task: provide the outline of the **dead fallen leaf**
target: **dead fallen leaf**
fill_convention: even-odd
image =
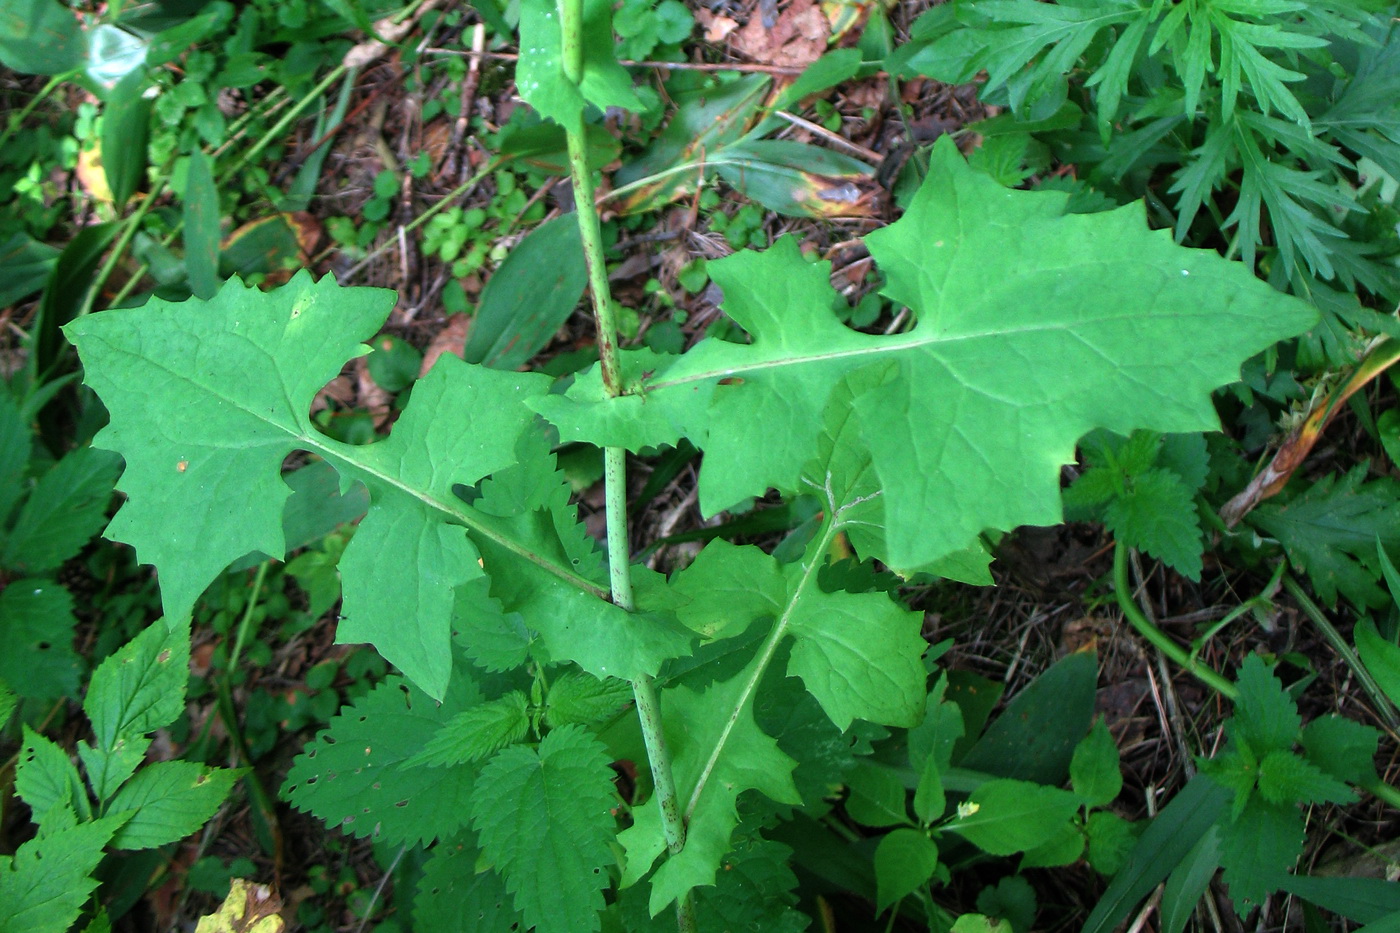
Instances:
[[[829,22],[815,0],[794,0],[779,15],[771,28],[765,28],[762,16],[756,11],[744,26],[731,35],[731,47],[740,54],[760,63],[786,67],[807,67],[826,51],[830,34]]]
[[[465,340],[470,327],[470,318],[465,314],[455,314],[448,317],[446,326],[434,337],[425,351],[421,365],[419,377],[425,376],[443,353],[449,353],[460,358],[463,356]]]
[[[716,14],[702,7],[695,11],[695,17],[697,21],[705,30],[704,34],[705,42],[716,43],[723,41],[735,30],[739,28],[738,22],[727,16]]]
[[[282,933],[286,923],[280,915],[282,900],[269,886],[256,884],[243,879],[234,879],[228,896],[217,912],[201,918],[196,926],[196,933]]]

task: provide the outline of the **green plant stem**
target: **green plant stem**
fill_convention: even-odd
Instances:
[[[78,315],[83,316],[91,312],[96,299],[140,227],[141,221],[164,189],[171,176],[168,168],[161,175],[126,221],[118,240],[108,254],[101,268],[88,289]],[[143,275],[147,265],[143,264],[140,271],[124,285],[118,297],[123,298],[129,293],[131,281],[136,281]]]
[[[1115,597],[1124,616],[1137,631],[1168,658],[1221,695],[1232,700],[1237,699],[1238,691],[1234,684],[1212,668],[1195,658],[1149,620],[1134,600],[1133,591],[1128,582],[1127,565],[1129,548],[1119,541],[1115,547],[1113,574]]]
[[[1381,717],[1392,731],[1400,730],[1400,720],[1393,704],[1347,642],[1318,606],[1311,599],[1292,575],[1285,572],[1282,577],[1283,586],[1313,623],[1320,630],[1327,641],[1354,673]]]
[[[217,181],[217,186],[222,187],[266,146],[281,135],[290,124],[349,69],[343,63],[336,66],[314,87],[295,104],[236,161],[221,174]]]
[[[16,114],[8,119],[6,128],[0,135],[0,151],[6,146],[28,117],[39,104],[43,101],[65,80],[71,76],[71,72],[66,74],[53,76],[35,96]]]
[[[612,398],[623,394],[618,358],[616,315],[608,279],[592,174],[587,163],[586,123],[582,110],[565,127],[574,198],[594,307],[601,372],[606,393]],[[673,856],[685,846],[685,826],[666,741],[658,694],[652,677],[642,676],[631,682],[661,815],[668,850]],[[607,545],[612,602],[630,612],[635,608],[630,573],[630,548],[627,516],[625,448],[609,447],[604,449]],[[558,0],[562,39],[562,57],[565,76],[577,85],[583,77],[582,0]],[[688,894],[677,901],[677,922],[680,933],[693,933],[698,927],[692,898]]]

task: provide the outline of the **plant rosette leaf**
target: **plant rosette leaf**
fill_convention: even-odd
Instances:
[[[794,239],[781,240],[765,253],[740,253],[707,266],[725,294],[724,309],[754,340],[744,345],[708,338],[666,366],[623,367],[636,389],[622,398],[607,399],[596,369],[563,395],[536,398],[529,403],[559,427],[562,438],[633,449],[674,442],[683,434],[706,452],[698,486],[702,511],[708,516],[771,488],[796,491],[803,468],[817,453],[824,409],[834,386],[854,370],[892,363],[890,376],[855,400],[855,412],[884,497],[887,554],[873,554],[895,567],[917,569],[972,545],[981,531],[1060,521],[1060,470],[1090,430],[1188,432],[1218,428],[1210,391],[1238,380],[1241,361],[1314,323],[1316,312],[1212,252],[1175,246],[1168,231],[1149,231],[1140,205],[1090,215],[1066,214],[1068,194],[1006,190],[966,165],[950,138],[936,145],[929,174],[903,219],[866,237],[868,246],[886,279],[884,295],[916,312],[917,325],[904,335],[867,335],[850,330],[834,314],[829,264],[803,262]]]

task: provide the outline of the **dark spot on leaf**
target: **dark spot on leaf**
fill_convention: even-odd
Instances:
[[[156,659],[158,663],[164,663],[168,662],[171,656],[169,649],[160,652]]]
[[[727,377],[719,380],[718,384],[726,386],[738,385],[742,385],[745,380],[739,377]]]
[[[393,805],[397,808],[402,808],[408,805],[409,801],[407,799],[398,801]]]

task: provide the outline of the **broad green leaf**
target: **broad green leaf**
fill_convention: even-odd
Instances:
[[[777,743],[756,726],[751,695],[745,692],[759,658],[741,673],[698,692],[681,685],[662,694],[662,711],[677,789],[688,817],[686,847],[678,854],[668,857],[652,876],[649,906],[653,916],[694,887],[713,884],[738,819],[736,808],[739,795],[751,788],[780,803],[799,805],[802,799],[790,777],[796,762],[778,748]],[[633,810],[634,825],[618,836],[628,854],[622,883],[627,886],[643,878],[666,848],[659,803],[654,796],[645,804]]]
[[[1302,731],[1301,742],[1311,762],[1336,779],[1353,784],[1363,784],[1376,778],[1375,759],[1380,737],[1378,730],[1342,716],[1332,715],[1313,720]]]
[[[444,724],[429,738],[421,751],[403,763],[403,767],[455,765],[482,760],[504,747],[522,739],[528,729],[527,698],[519,691],[513,691],[501,698],[475,706],[458,714]]]
[[[53,571],[74,555],[101,529],[119,470],[119,459],[107,451],[83,447],[68,453],[39,480],[23,506],[0,556],[0,565],[32,575]]]
[[[1305,572],[1319,600],[1333,606],[1339,593],[1361,607],[1384,607],[1391,599],[1375,582],[1380,575],[1377,551],[1377,539],[1389,550],[1400,546],[1400,485],[1390,478],[1366,480],[1367,466],[1362,464],[1341,477],[1325,476],[1284,504],[1265,503],[1251,512],[1247,521],[1279,541],[1288,555],[1290,562]]]
[[[827,593],[811,583],[812,571],[801,563],[782,565],[755,547],[714,540],[703,550],[694,565],[695,579],[683,571],[674,588],[690,601],[677,607],[677,617],[691,629],[714,636],[731,629],[741,631],[757,618],[772,616],[795,639],[787,668],[789,675],[800,677],[837,727],[845,731],[855,717],[888,725],[914,726],[923,704],[926,674],[920,657],[927,646],[919,634],[921,617],[898,606],[885,593]]]
[[[1355,626],[1354,637],[1359,655],[1366,668],[1392,703],[1400,704],[1400,647],[1381,637],[1372,619],[1364,618]]]
[[[959,809],[959,817],[948,825],[948,829],[958,833],[984,851],[993,855],[1009,855],[1036,847],[1048,838],[1073,816],[1078,807],[1076,796],[1057,788],[1016,780],[1001,779],[988,782],[980,786]]]
[[[189,673],[190,629],[186,624],[174,627],[152,624],[105,660],[93,673],[82,708],[91,722],[95,746],[100,753],[114,753],[122,741],[142,736],[168,725],[183,714]]]
[[[358,479],[370,489],[371,508],[341,560],[344,599],[341,641],[368,641],[431,695],[443,696],[450,667],[450,628],[457,587],[483,576],[482,557],[465,528],[499,544],[502,560],[541,564],[567,588],[601,591],[578,577],[569,563],[559,564],[494,529],[453,491],[516,462],[516,443],[533,418],[519,400],[546,390],[545,377],[493,371],[444,358],[419,385],[389,440],[354,448],[321,435],[309,418],[312,398],[380,327],[393,302],[387,291],[339,288],[329,276],[317,283],[301,272],[284,287],[268,295],[231,281],[212,301],[174,304],[155,299],[142,308],[89,316],[69,328],[85,363],[86,378],[103,398],[113,418],[96,442],[124,454],[127,464],[120,486],[130,497],[106,533],[136,546],[139,558],[158,566],[168,621],[184,619],[204,586],[230,562],[254,550],[280,558],[286,551],[281,511],[290,491],[279,475],[282,460],[295,449],[317,453],[335,466],[345,484]],[[241,504],[233,513],[225,505],[233,497]]]
[[[1301,722],[1293,701],[1261,657],[1251,654],[1241,665],[1237,678],[1239,693],[1235,706],[1232,724],[1234,735],[1244,740],[1258,757],[1272,750],[1290,750],[1298,740]]]
[[[449,931],[469,928],[474,933],[516,933],[521,927],[522,917],[514,908],[503,880],[495,870],[479,870],[480,851],[475,833],[465,830],[456,836],[440,841],[429,854],[413,900],[413,930]]]
[[[1229,812],[1230,792],[1203,776],[1198,775],[1189,782],[1148,825],[1084,924],[1083,933],[1108,933],[1125,920],[1138,904],[1180,864],[1199,843]]]
[[[146,765],[124,784],[106,807],[111,814],[128,813],[129,817],[112,838],[111,843],[117,849],[134,850],[151,848],[178,841],[203,826],[221,806],[241,772],[227,769],[209,769],[190,761],[163,761]]]
[[[145,70],[138,68],[119,81],[109,93],[103,110],[101,128],[101,149],[103,169],[112,192],[114,206],[119,213],[138,188],[148,160],[147,148],[152,101],[144,95],[147,84]]]
[[[77,17],[74,12],[55,0],[8,0],[0,9],[0,63],[17,72],[33,74],[53,75],[74,70],[82,66],[85,56],[83,34]]]
[[[118,816],[80,824],[32,839],[20,846],[12,858],[0,863],[0,916],[6,921],[5,929],[30,933],[66,933],[99,883],[90,875],[104,856],[104,846],[122,822]]]
[[[1090,807],[1106,806],[1117,797],[1122,787],[1122,778],[1118,748],[1103,720],[1099,719],[1075,748],[1070,767],[1071,786],[1084,805]]]
[[[828,265],[802,262],[794,239],[781,240],[766,253],[740,253],[707,267],[726,295],[724,309],[754,340],[746,345],[707,339],[644,381],[645,392],[607,400],[596,372],[565,394],[530,403],[560,428],[562,437],[633,448],[675,442],[682,433],[706,452],[699,483],[701,509],[707,516],[772,487],[795,491],[804,466],[817,454],[824,408],[836,383],[856,370],[877,364],[892,366],[893,376],[855,400],[856,413],[884,495],[887,553],[874,555],[897,567],[922,567],[973,544],[981,530],[1059,522],[1059,475],[1080,436],[1100,426],[1125,435],[1138,428],[1174,433],[1216,428],[1209,392],[1238,378],[1241,361],[1313,322],[1316,312],[1253,278],[1248,269],[1210,252],[1177,248],[1164,231],[1148,231],[1139,206],[1089,215],[1066,214],[1063,193],[1008,191],[966,166],[950,138],[937,144],[929,176],[903,219],[866,237],[870,251],[886,278],[885,295],[914,311],[918,324],[905,335],[866,335],[849,330],[834,313]],[[1220,337],[1204,346],[1197,336],[1206,329]]]
[[[1213,828],[1196,845],[1168,877],[1163,890],[1161,901],[1163,933],[1182,933],[1219,868],[1219,831]]]
[[[536,751],[519,745],[501,751],[481,770],[471,802],[472,822],[479,834],[482,853],[502,875],[526,924],[542,933],[598,930],[608,876],[603,870],[616,862],[611,846],[615,834],[613,773],[604,746],[583,727],[569,726],[548,733]]]
[[[5,647],[0,653],[0,675],[21,697],[47,700],[76,696],[82,664],[73,647],[74,630],[73,601],[68,591],[52,580],[20,578],[0,592],[0,643]]]
[[[1114,876],[1126,862],[1141,831],[1141,825],[1130,822],[1110,811],[1096,811],[1088,815],[1085,828],[1088,836],[1088,859],[1091,866],[1103,875]]]
[[[584,0],[582,15],[582,74],[580,83],[575,84],[566,77],[562,53],[562,32],[556,3],[552,0],[524,0],[520,6],[520,59],[517,67],[516,84],[522,98],[544,116],[570,128],[589,103],[603,111],[612,106],[636,111],[644,108],[632,89],[631,78],[615,57],[611,22],[612,6],[605,0]]]
[[[31,295],[43,286],[59,253],[59,249],[40,242],[23,232],[15,232],[0,245],[0,294],[0,307],[7,307]]]
[[[82,781],[67,752],[50,740],[32,730],[26,725],[23,730],[23,741],[15,771],[15,791],[30,808],[42,832],[53,828],[49,823],[50,818],[63,818],[54,812],[56,807],[74,816],[89,817],[90,810]]]
[[[884,835],[874,853],[874,862],[877,884],[876,914],[883,913],[886,908],[928,883],[938,865],[938,849],[923,831],[907,828],[901,828]]]
[[[190,288],[196,297],[209,300],[219,293],[219,267],[221,232],[218,190],[215,185],[210,158],[196,145],[190,156],[183,201],[185,262]]]
[[[589,725],[616,715],[632,699],[632,688],[627,682],[614,678],[601,680],[583,672],[569,672],[559,677],[549,688],[544,709],[544,722],[552,728],[573,724]]]
[[[1295,805],[1279,806],[1267,803],[1256,797],[1249,802],[1238,817],[1221,823],[1221,863],[1224,869],[1223,877],[1237,914],[1242,918],[1254,907],[1260,905],[1275,888],[1278,878],[1292,868],[1302,850],[1304,839],[1303,821]]]
[[[464,360],[506,370],[517,370],[530,360],[552,339],[575,309],[587,286],[587,270],[583,257],[578,216],[572,213],[559,216],[529,232],[510,252],[485,286],[463,350]]]
[[[477,770],[464,767],[441,768],[407,767],[406,762],[422,747],[422,740],[458,713],[482,701],[479,691],[460,668],[441,704],[399,678],[391,678],[339,713],[294,762],[280,795],[295,807],[312,813],[331,826],[358,837],[370,837],[391,844],[420,844],[455,833],[466,824]]]
[[[1092,720],[1097,679],[1096,655],[1077,651],[1060,660],[1014,697],[1004,710],[974,745],[956,761],[959,766],[1017,780],[1056,785],[1061,784],[1068,775],[1076,747],[1088,730]]]
[[[847,814],[855,821],[867,827],[878,828],[911,823],[907,810],[907,790],[898,776],[889,768],[873,762],[859,762],[847,781],[848,794],[844,803]]]
[[[1021,858],[1019,865],[1022,870],[1034,867],[1056,867],[1072,864],[1084,856],[1086,845],[1085,831],[1071,822],[1064,824],[1047,839],[1034,848],[1026,851]],[[1091,819],[1098,814],[1090,814]]]
[[[1014,933],[1014,929],[1009,921],[1002,918],[989,918],[983,914],[962,914],[953,924],[950,929],[950,933]]]
[[[923,824],[929,824],[941,819],[946,809],[946,797],[943,786],[937,756],[929,755],[924,759],[924,764],[917,783],[913,800],[915,814]]]

